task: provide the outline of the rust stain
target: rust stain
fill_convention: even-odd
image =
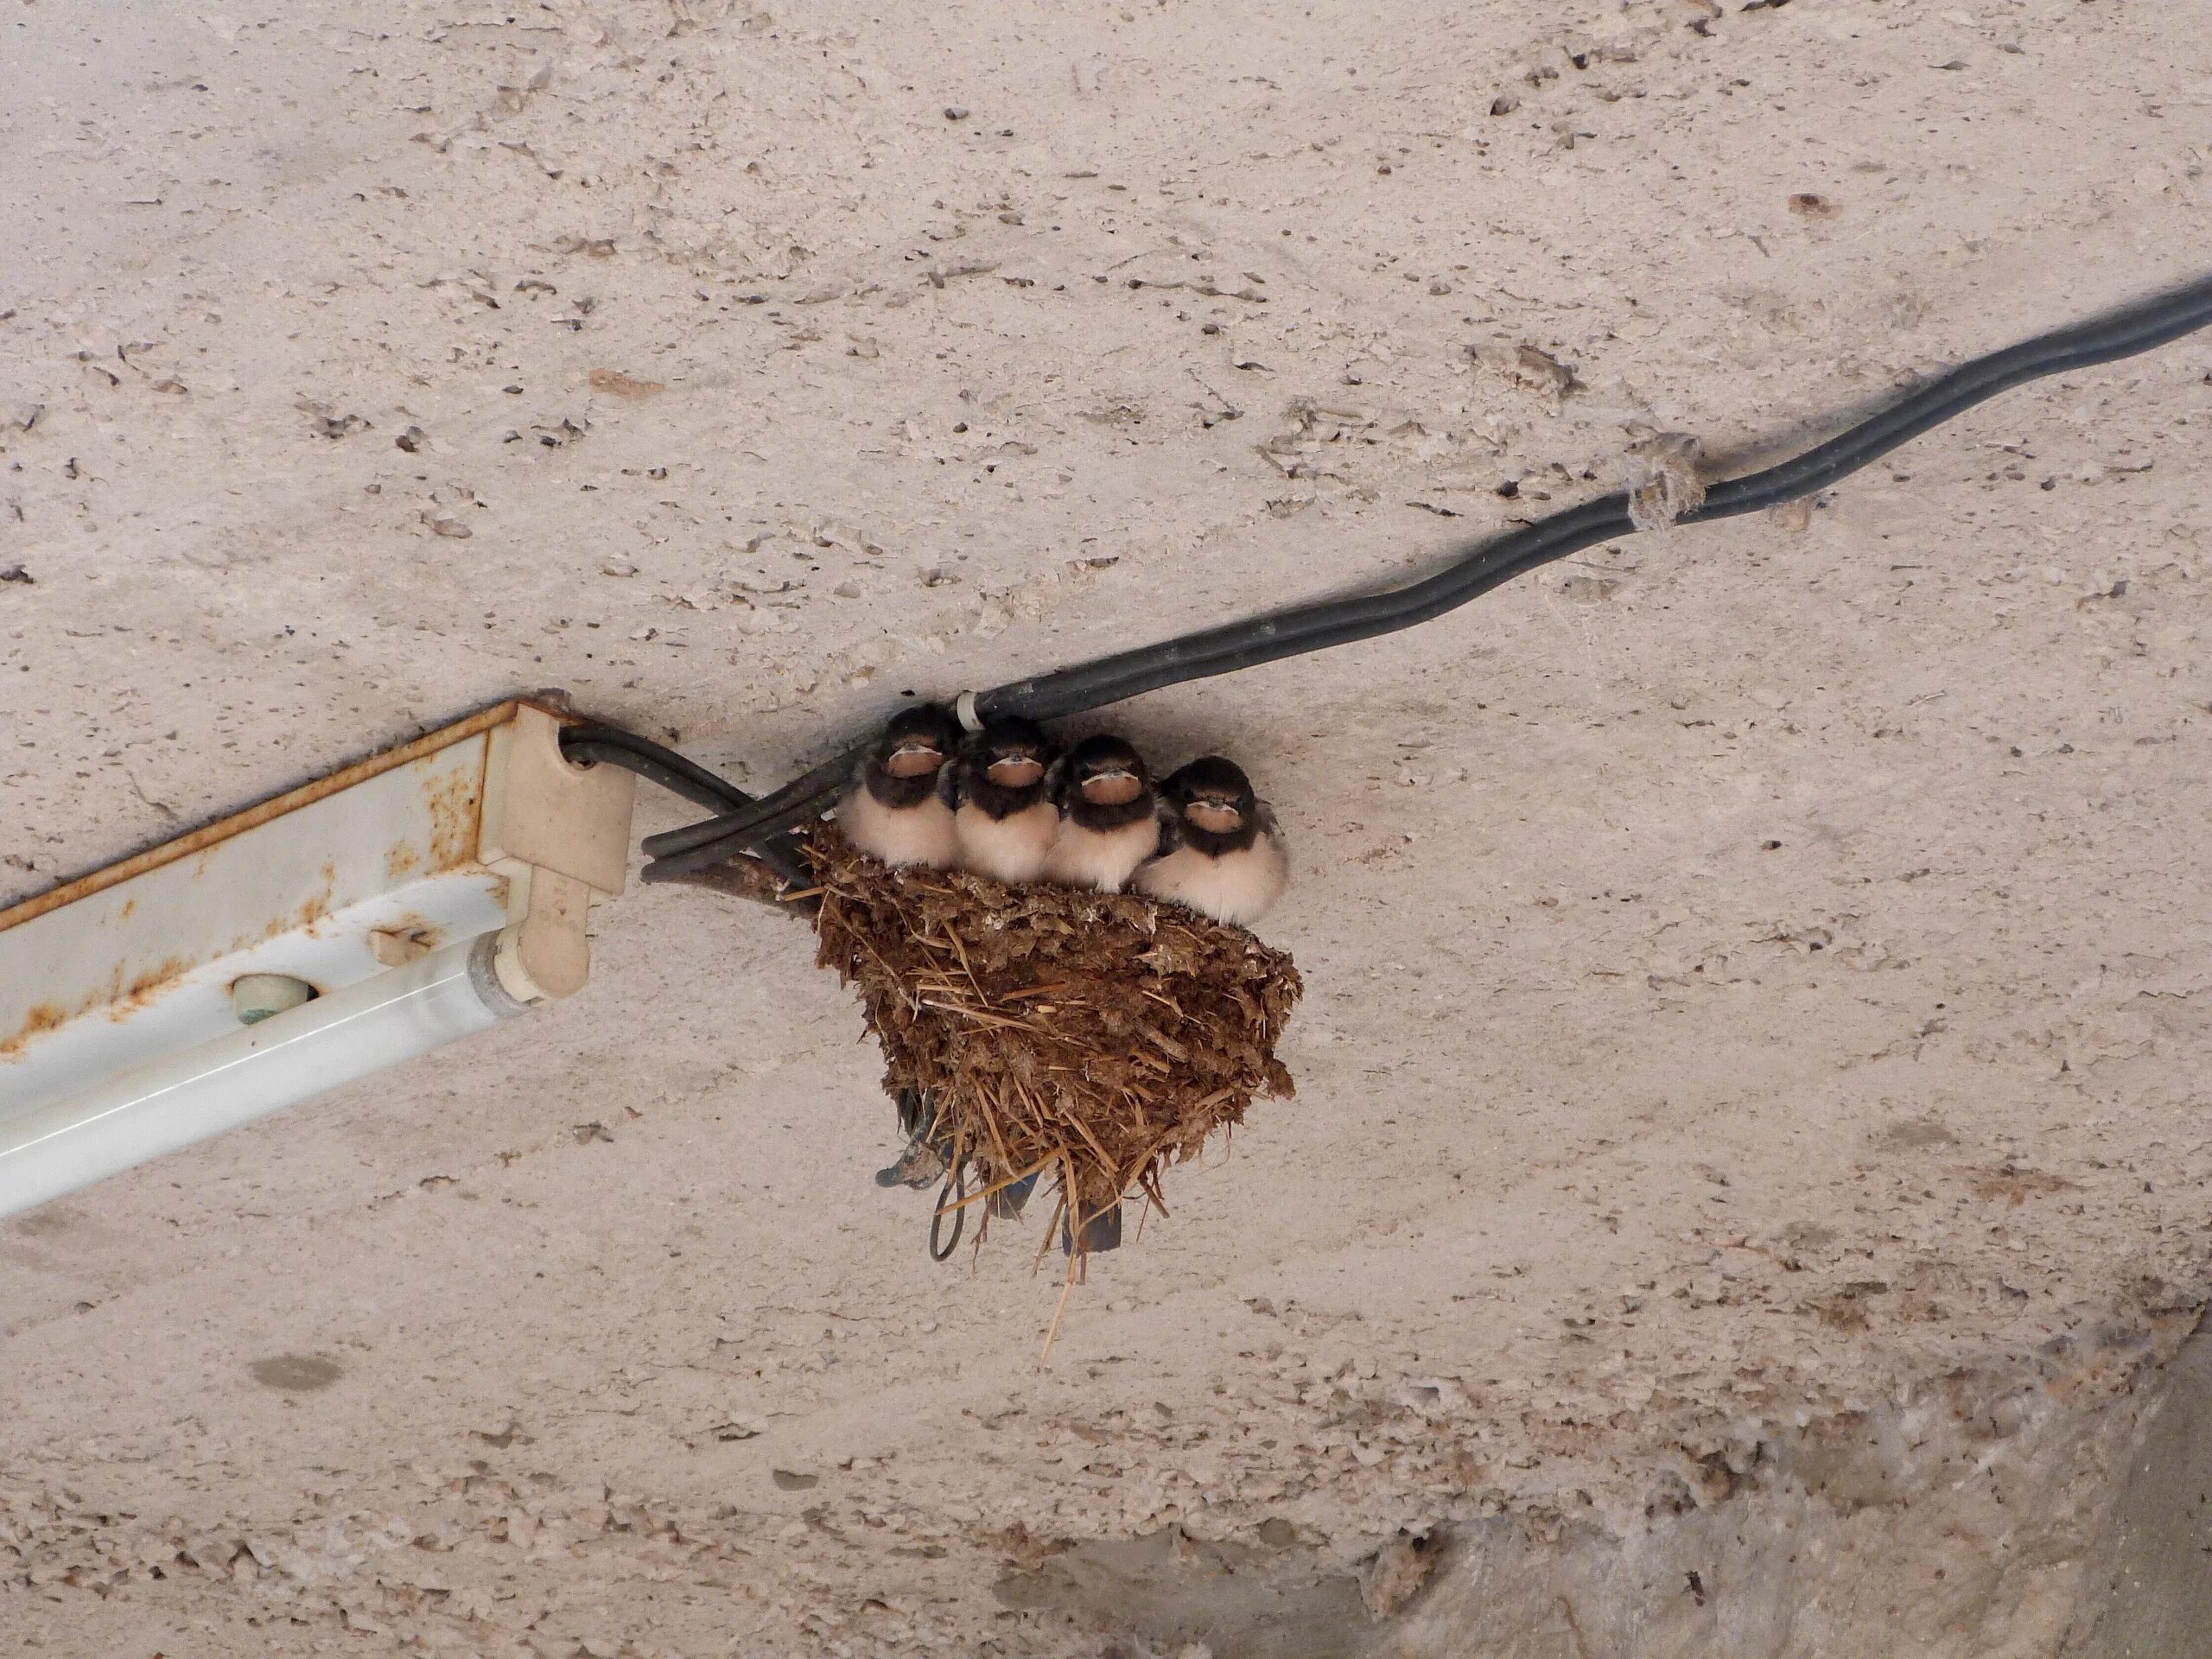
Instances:
[[[412,842],[402,840],[394,843],[387,849],[385,862],[386,880],[397,882],[410,875],[421,866],[421,854]]]
[[[281,921],[274,931],[305,931],[310,937],[315,937],[317,925],[331,912],[338,877],[334,861],[327,861],[321,868],[322,890],[305,900],[289,917]]]
[[[163,985],[188,971],[191,965],[172,956],[157,967],[134,978],[120,1000],[143,1004]]]
[[[295,910],[271,918],[257,933],[243,933],[233,937],[226,947],[211,954],[214,957],[236,956],[292,931],[304,930],[313,934],[315,925],[331,912],[334,897],[334,872],[327,863],[323,871],[325,891],[311,896]]]
[[[151,1004],[165,990],[192,970],[194,964],[173,956],[154,969],[138,976],[108,1001],[109,1019],[119,1022]]]
[[[17,1059],[32,1039],[103,1010],[112,1022],[123,1023],[156,1001],[200,965],[172,954],[157,966],[141,971],[126,982],[129,963],[118,963],[103,985],[89,993],[73,1012],[54,1001],[42,1002],[30,1009],[18,1032],[0,1043],[0,1063]],[[337,876],[334,861],[327,861],[321,869],[324,888],[289,915],[273,919],[264,931],[264,939],[299,929],[313,933],[316,924],[330,913]],[[232,942],[227,955],[245,950],[261,941],[241,935]]]
[[[478,779],[473,773],[452,772],[429,782],[423,791],[432,824],[429,868],[433,872],[442,872],[474,861],[480,841],[481,801]]]
[[[52,1002],[41,1002],[29,1008],[23,1023],[16,1033],[0,1042],[0,1059],[15,1060],[33,1038],[58,1028],[67,1022],[69,1016],[65,1009]]]
[[[238,835],[373,777],[431,755],[511,721],[518,707],[537,708],[567,725],[575,717],[531,700],[514,698],[487,708],[460,721],[258,804],[232,816],[73,880],[0,912],[0,932],[150,870],[206,851]],[[472,829],[467,851],[474,853],[472,790]]]
[[[197,965],[174,956],[125,982],[125,964],[117,964],[105,984],[88,994],[73,1011],[50,1001],[32,1007],[16,1032],[0,1044],[0,1062],[17,1059],[33,1039],[58,1029],[73,1020],[86,1018],[104,1008],[111,1020],[121,1022],[150,1004]]]

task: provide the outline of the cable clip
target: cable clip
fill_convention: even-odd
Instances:
[[[1626,460],[1627,512],[1634,529],[1643,531],[1669,528],[1702,505],[1708,489],[1700,469],[1704,459],[1700,442],[1694,434],[1657,431],[1629,446]]]
[[[983,722],[977,710],[977,694],[971,690],[961,693],[955,702],[954,712],[963,728],[969,733],[979,733],[983,728]]]

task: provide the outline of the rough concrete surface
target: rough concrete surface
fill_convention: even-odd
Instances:
[[[2208,745],[2212,341],[2010,393],[1789,515],[1638,534],[1408,635],[1145,698],[1113,716],[1169,762],[1217,745],[1245,760],[1292,835],[1300,880],[1266,929],[1307,978],[1286,1053],[1300,1090],[1168,1185],[1173,1212],[1095,1267],[1040,1365],[1057,1282],[1019,1230],[941,1269],[924,1258],[925,1198],[872,1186],[894,1136],[854,1010],[789,920],[692,889],[636,889],[601,916],[593,984],[575,1001],[0,1225],[0,1650],[33,1654],[996,1655],[2030,1656],[2177,1651],[2112,1586],[2204,1568],[2119,1532],[2157,1376],[2207,1299]],[[2192,274],[2207,248],[2212,28],[2200,7],[2082,0],[852,4],[36,1],[0,17],[0,892],[18,896],[513,690],[551,686],[760,787],[830,752],[910,690],[950,694],[1308,594],[1391,580],[1495,529],[1618,484],[1630,445],[1683,431],[1713,457],[1813,431],[1934,368]],[[1433,1560],[1418,1584],[1372,1561],[1418,1539]]]
[[[2202,1332],[2186,1344],[2170,1368],[2127,1454],[2110,1522],[2097,1530],[2067,1659],[2148,1659],[2201,1650],[2212,1624],[2212,1574],[2204,1558],[2212,1554],[2212,1338]]]

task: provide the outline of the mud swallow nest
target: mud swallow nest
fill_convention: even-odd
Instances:
[[[818,963],[860,988],[866,1022],[885,1052],[887,1092],[913,1089],[931,1096],[950,1168],[967,1160],[982,1179],[969,1201],[1036,1173],[1055,1191],[1052,1237],[1071,1198],[1084,1217],[1140,1191],[1165,1212],[1159,1181],[1166,1166],[1194,1157],[1214,1131],[1239,1123],[1254,1097],[1293,1096],[1293,1078],[1274,1052],[1302,987],[1291,957],[1244,931],[1142,897],[1044,886],[1015,888],[976,875],[916,868],[891,870],[822,825],[810,845],[820,891]]]

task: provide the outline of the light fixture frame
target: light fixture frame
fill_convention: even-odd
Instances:
[[[6,1215],[580,989],[588,978],[588,912],[621,893],[626,875],[636,779],[620,768],[571,766],[559,750],[563,712],[535,701],[512,699],[0,912],[0,1215]],[[242,977],[286,975],[313,987],[314,999],[242,1028],[230,990]]]

